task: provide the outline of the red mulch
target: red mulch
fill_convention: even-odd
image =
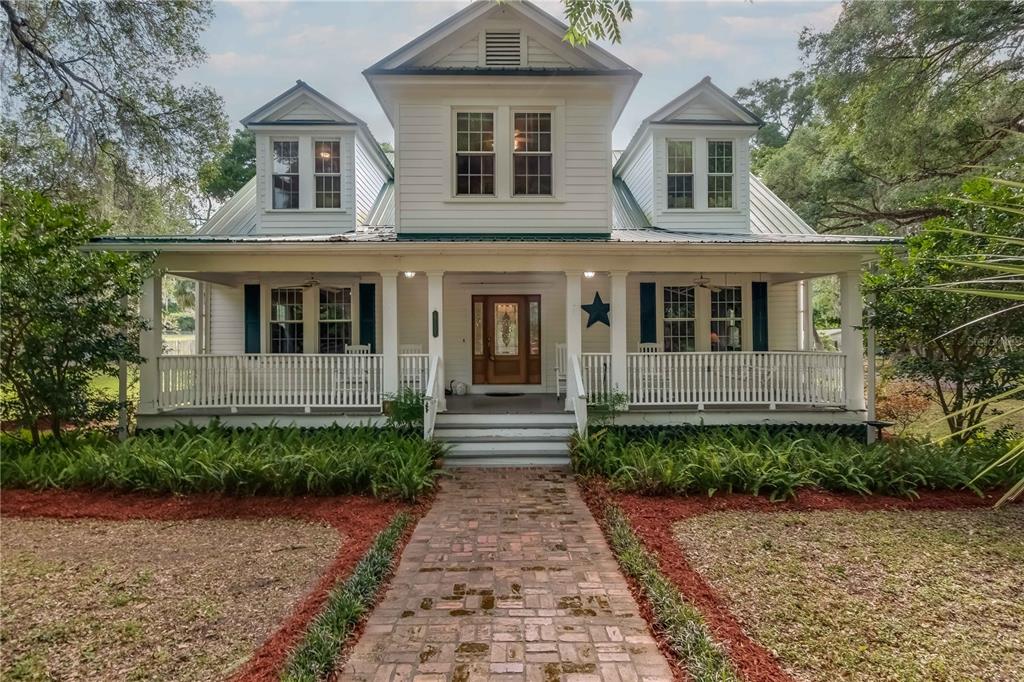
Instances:
[[[843,510],[858,511],[907,509],[934,510],[991,507],[998,498],[998,494],[982,497],[967,491],[924,491],[917,500],[881,496],[865,497],[814,490],[802,491],[795,500],[772,502],[765,498],[736,494],[707,497],[654,497],[611,492],[598,480],[583,481],[584,496],[597,518],[602,520],[604,504],[611,502],[622,509],[645,546],[657,559],[660,569],[680,591],[684,598],[699,610],[716,640],[724,644],[739,675],[747,682],[793,682],[794,678],[787,673],[772,653],[749,637],[720,595],[688,561],[682,548],[673,535],[672,526],[679,521],[711,512],[734,510],[767,512]],[[662,637],[658,636],[660,648],[674,664],[677,679],[689,679]],[[651,608],[639,587],[630,579],[630,587],[640,603],[642,613],[651,623]]]
[[[43,491],[5,490],[0,498],[0,515],[10,517],[87,518],[117,520],[180,520],[210,518],[252,518],[285,517],[325,523],[337,530],[344,538],[337,553],[317,582],[293,610],[244,665],[231,678],[232,682],[255,682],[277,680],[289,654],[304,634],[310,621],[319,611],[336,581],[348,574],[369,547],[373,539],[399,510],[422,511],[422,505],[417,507],[360,496],[275,498],[267,497],[240,498],[212,495],[176,496],[52,490]],[[411,535],[411,523],[403,542]]]

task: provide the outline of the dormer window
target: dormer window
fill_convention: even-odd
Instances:
[[[708,148],[708,208],[733,208],[733,168],[734,164],[733,145],[732,140],[709,140],[707,144]]]
[[[273,177],[272,181],[273,191],[272,205],[274,209],[299,209],[299,146],[298,141],[273,141]]]
[[[693,172],[693,142],[689,140],[667,140],[667,193],[669,209],[694,209]]]
[[[456,194],[465,196],[484,195],[494,195],[495,187],[494,112],[457,112],[456,117]]]
[[[315,207],[337,209],[341,207],[341,176],[340,141],[314,141],[314,150]]]
[[[550,113],[514,113],[513,143],[514,195],[537,195],[546,196],[552,194],[552,130]]]

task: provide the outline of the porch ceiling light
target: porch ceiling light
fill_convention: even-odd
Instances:
[[[415,277],[416,273],[417,272],[411,271],[407,271],[403,273],[405,277],[410,279],[414,277]]]
[[[584,277],[589,279],[594,277],[596,273],[593,271],[586,271],[583,273]]]

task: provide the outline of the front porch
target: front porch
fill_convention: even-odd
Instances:
[[[290,270],[259,272],[237,268],[229,257],[203,256],[204,270],[185,270],[169,257],[166,272],[200,281],[197,354],[165,354],[160,332],[160,278],[149,280],[141,302],[144,314],[154,323],[142,340],[140,425],[218,416],[302,422],[376,419],[388,397],[406,389],[428,396],[428,422],[443,411],[507,414],[571,412],[584,424],[587,403],[623,396],[631,423],[862,422],[865,418],[859,270],[841,268],[843,352],[814,351],[806,279],[826,273],[808,264],[798,271],[796,259],[772,259],[776,269],[762,272],[714,271],[726,261],[705,260],[709,273],[650,268],[659,258],[646,257],[644,270],[568,271],[496,270],[309,271],[324,264],[291,258]],[[594,323],[581,308],[599,298],[611,305],[607,321]]]

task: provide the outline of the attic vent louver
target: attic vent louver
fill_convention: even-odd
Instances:
[[[516,31],[488,31],[485,35],[485,66],[516,67],[521,65],[521,46],[520,33]]]

